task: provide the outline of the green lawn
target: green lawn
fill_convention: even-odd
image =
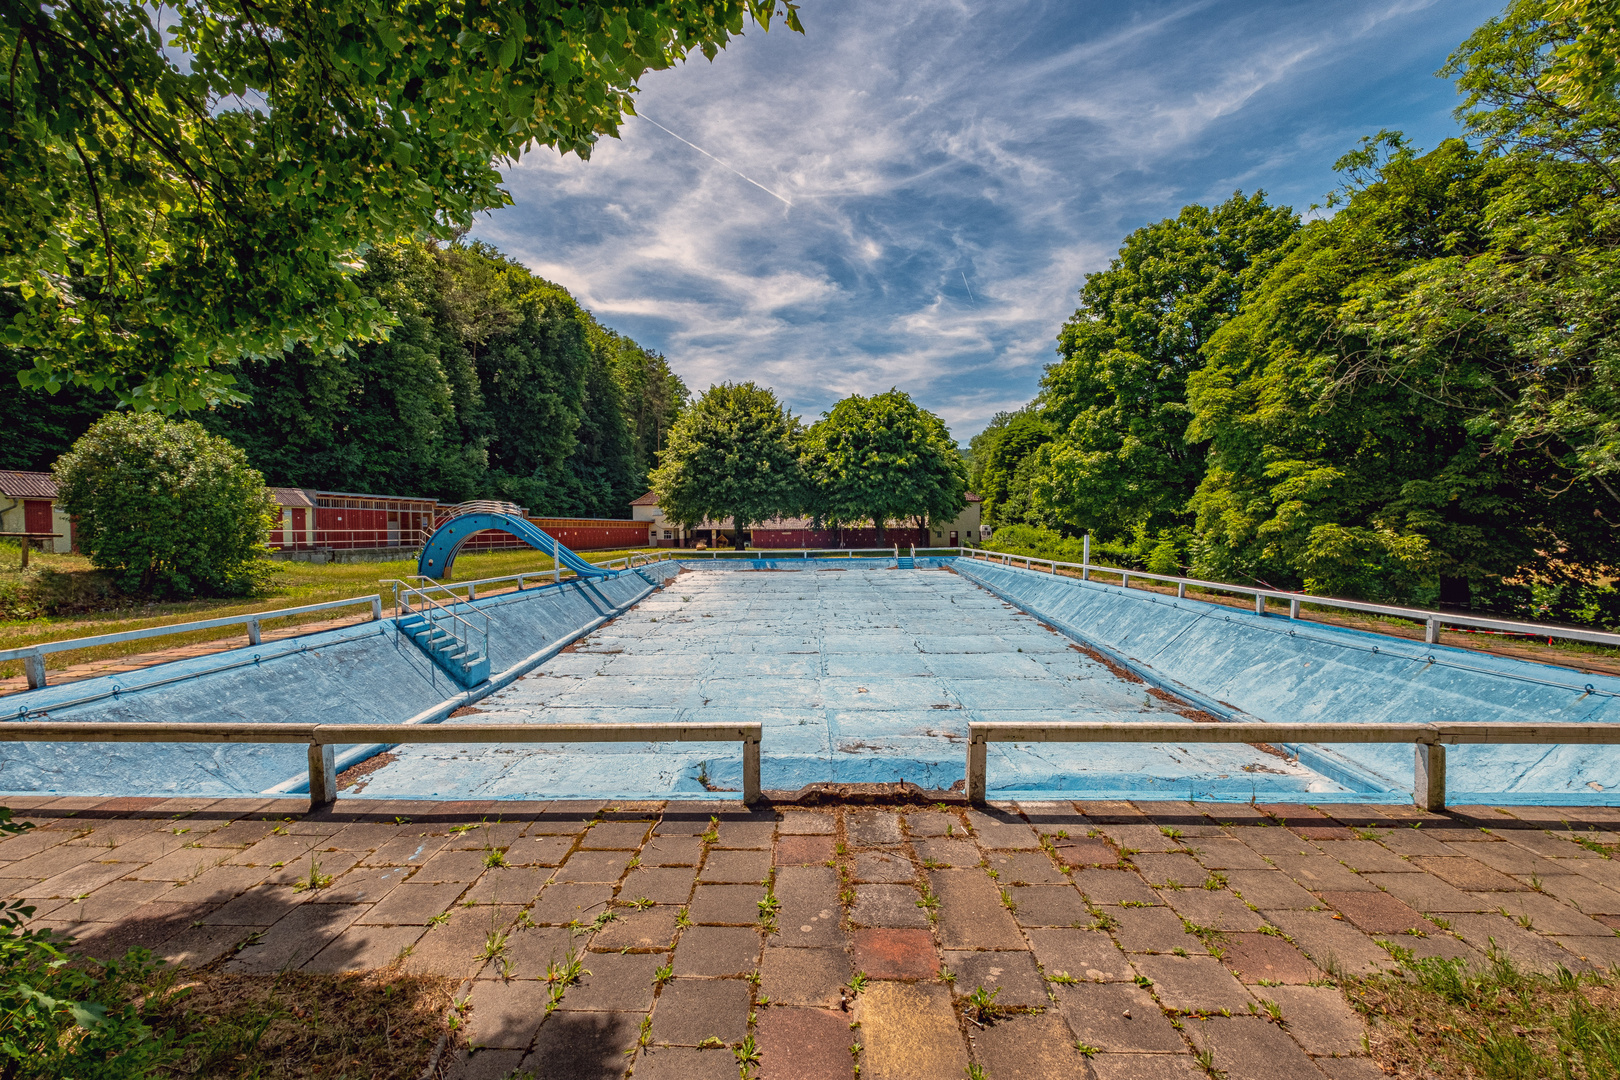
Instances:
[[[417,571],[414,560],[322,565],[299,562],[278,562],[269,592],[259,597],[145,602],[101,595],[98,577],[84,556],[31,553],[29,571],[20,571],[20,552],[15,544],[0,543],[0,590],[21,588],[31,594],[41,591],[78,600],[74,613],[0,620],[0,650],[41,643],[191,621],[295,607],[327,601],[382,594],[386,604],[391,592],[382,579],[401,579]],[[241,627],[228,627],[52,654],[46,658],[48,671],[84,662],[150,651],[195,642],[246,636]],[[551,557],[531,549],[464,554],[456,559],[450,581],[464,581],[515,573],[551,571]],[[351,611],[339,610],[265,622],[267,631],[300,622],[345,617]],[[0,662],[0,678],[22,674],[22,661]],[[624,557],[628,550],[584,553],[591,562]],[[360,615],[366,610],[357,606],[351,614]]]

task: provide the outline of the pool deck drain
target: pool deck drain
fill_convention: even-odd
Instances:
[[[1196,1078],[1201,1050],[1232,1080],[1310,1077],[1355,1080],[1383,1075],[1363,1051],[1361,1022],[1323,969],[1370,973],[1394,966],[1380,941],[1482,964],[1489,942],[1532,971],[1605,969],[1620,962],[1620,865],[1577,842],[1616,843],[1620,812],[1610,808],[1460,807],[1440,816],[1400,806],[1333,807],[1153,802],[1047,802],[965,807],[774,806],[748,812],[733,802],[446,802],[345,800],[317,814],[291,799],[7,799],[36,829],[0,844],[0,892],[36,905],[34,924],[73,934],[100,956],[143,945],[178,964],[248,971],[372,969],[395,964],[467,980],[466,1046],[449,1057],[445,1075],[466,1080],[507,1077],[736,1077],[734,1048],[753,1036],[762,1080],[860,1077],[959,1080],[971,1061],[994,1078]],[[547,969],[573,950],[585,971],[548,1014]],[[978,1024],[966,999],[982,985],[1009,1013]],[[316,864],[331,883],[298,891]],[[1263,1019],[1267,1000],[1281,1007],[1282,1025]]]

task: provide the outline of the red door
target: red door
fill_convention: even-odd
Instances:
[[[306,508],[295,506],[292,510],[292,529],[293,535],[288,538],[290,546],[297,548],[305,543],[307,522],[306,513]]]
[[[24,504],[25,508],[25,531],[32,533],[52,533],[52,503],[47,500],[26,500]]]
[[[959,535],[957,531],[951,531],[949,535],[950,539],[950,547],[955,547],[959,546]]]

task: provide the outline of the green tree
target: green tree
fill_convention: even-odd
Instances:
[[[261,582],[267,563],[263,556],[275,504],[241,450],[192,421],[169,421],[150,413],[116,412],[95,423],[53,467],[63,508],[77,519],[78,544],[97,568],[113,572],[121,589],[151,594],[238,594],[253,591]]]
[[[1185,506],[1204,475],[1204,449],[1187,441],[1186,378],[1204,364],[1202,350],[1216,330],[1237,312],[1245,290],[1262,278],[1299,225],[1289,208],[1269,206],[1260,192],[1245,198],[1240,191],[1217,207],[1187,206],[1175,217],[1141,228],[1128,237],[1108,269],[1088,275],[1080,293],[1081,306],[1059,332],[1059,361],[1047,368],[1038,400],[1056,438],[1040,448],[1031,468],[1032,503],[1036,518],[1116,538],[1143,527],[1154,533],[1189,523]]]
[[[983,509],[986,523],[992,526],[1021,523],[1035,524],[1035,510],[1030,504],[1031,487],[1035,474],[1035,451],[1052,440],[1051,429],[1033,405],[1015,413],[1007,414],[1005,422],[987,430],[985,441],[978,449],[977,459],[983,459],[975,490],[984,500]]]
[[[1387,132],[1339,163],[1352,180],[1341,211],[1308,227],[1268,278],[1246,297],[1243,312],[1219,331],[1206,349],[1208,365],[1189,380],[1194,420],[1187,437],[1210,442],[1209,470],[1192,503],[1198,517],[1200,570],[1233,578],[1301,584],[1312,591],[1463,604],[1526,568],[1560,565],[1566,574],[1613,558],[1612,532],[1592,515],[1593,493],[1560,468],[1559,454],[1524,446],[1492,447],[1488,434],[1466,420],[1503,391],[1489,370],[1500,344],[1481,319],[1465,320],[1440,341],[1400,332],[1400,309],[1413,274],[1467,263],[1491,250],[1494,223],[1489,210],[1504,181],[1499,161],[1456,139],[1421,157]]]
[[[591,318],[588,325],[592,351],[607,365],[618,388],[622,409],[632,443],[632,498],[646,491],[646,477],[657,461],[657,455],[665,446],[669,432],[689,397],[689,391],[681,379],[671,371],[664,356],[644,348],[631,339],[604,327]]]
[[[953,520],[966,506],[967,467],[941,418],[917,406],[906,393],[894,390],[868,398],[855,395],[842,399],[809,430],[805,448],[805,471],[811,485],[811,501],[817,517],[838,527],[874,522],[881,545],[888,521],[911,518],[934,522]]]
[[[750,17],[768,29],[778,0],[512,0],[459,0],[430,6],[408,0],[335,0],[315,6],[296,0],[187,0],[159,5],[137,0],[86,0],[70,4],[11,3],[0,7],[0,48],[9,65],[0,124],[0,341],[27,354],[24,384],[51,389],[76,383],[144,407],[194,409],[236,395],[228,365],[244,356],[271,355],[302,341],[321,352],[382,335],[390,320],[354,281],[369,247],[417,236],[448,236],[477,212],[508,203],[495,162],[515,159],[536,144],[587,156],[598,137],[615,134],[644,72],[668,68],[695,51],[712,59]],[[793,5],[784,0],[787,24],[801,30]]]
[[[802,427],[771,390],[747,382],[709,387],[677,420],[649,480],[666,517],[691,528],[703,520],[734,521],[734,547],[744,548],[743,532],[751,524],[800,512],[806,500],[805,480],[799,462]]]

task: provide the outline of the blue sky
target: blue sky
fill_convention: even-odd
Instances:
[[[480,219],[473,233],[571,290],[604,323],[663,353],[695,393],[718,381],[752,379],[775,388],[794,411],[812,420],[841,396],[899,387],[939,414],[964,442],[996,412],[1032,398],[1085,274],[1104,267],[1128,232],[1182,208],[1257,189],[1303,212],[1336,185],[1332,161],[1380,127],[1401,128],[1425,149],[1455,132],[1455,88],[1433,74],[1464,36],[1502,7],[1470,0],[1151,3],[804,0],[805,35],[753,29],[716,58],[649,75],[620,140],[603,140],[588,163],[541,149],[505,171],[515,204]]]

